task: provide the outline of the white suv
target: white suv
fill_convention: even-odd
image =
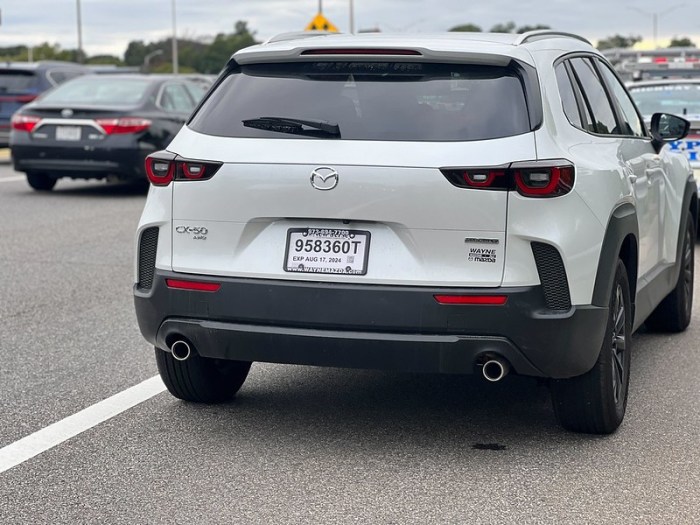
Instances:
[[[686,158],[662,150],[663,143],[685,136],[689,124],[677,116],[656,114],[648,130],[620,80],[603,57],[582,38],[563,33],[543,31],[524,34],[360,35],[288,35],[237,52],[198,109],[166,150],[150,155],[146,164],[152,185],[137,232],[135,303],[141,332],[154,346],[160,374],[173,396],[195,402],[230,401],[245,380],[252,361],[464,374],[476,372],[496,382],[509,372],[550,379],[556,416],[567,429],[593,433],[612,433],[624,418],[628,389],[632,333],[644,322],[653,329],[681,331],[689,324],[693,291],[693,259],[697,208],[696,185]]]

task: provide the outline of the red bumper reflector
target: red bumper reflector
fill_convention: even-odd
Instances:
[[[194,281],[171,279],[166,279],[166,283],[169,288],[198,291],[215,292],[219,290],[222,284],[217,283]]]
[[[507,296],[503,295],[434,295],[435,300],[440,304],[451,305],[504,305],[507,301]]]

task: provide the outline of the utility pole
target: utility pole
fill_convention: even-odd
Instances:
[[[172,32],[173,30],[172,39],[172,62],[173,74],[177,75],[179,74],[178,53],[177,41],[176,26],[176,0],[172,0]]]
[[[653,42],[655,49],[658,49],[658,22],[660,18],[668,14],[677,9],[685,6],[685,4],[678,4],[660,12],[649,12],[645,10],[635,7],[629,6],[628,8],[636,11],[642,14],[647,16],[651,16],[652,20]]]
[[[354,0],[349,0],[350,20],[350,25],[349,23],[350,30],[350,34],[354,34],[355,33],[354,20]]]
[[[82,39],[82,30],[81,11],[81,7],[80,0],[76,0],[77,12],[77,26],[78,48],[78,62],[81,63],[84,61],[84,57]]]

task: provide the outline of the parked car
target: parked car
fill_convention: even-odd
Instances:
[[[11,151],[15,170],[26,173],[29,185],[36,190],[51,190],[61,177],[80,179],[115,177],[123,180],[147,183],[143,160],[148,154],[166,147],[205,93],[200,84],[173,76],[164,76],[129,74],[125,75],[88,75],[67,82],[19,110],[12,118]]]
[[[10,62],[0,63],[0,147],[6,147],[9,141],[10,129],[10,121],[12,114],[25,104],[32,101],[43,92],[72,78],[89,73],[87,68],[78,64],[56,61],[41,61],[28,63],[16,63]]]
[[[663,144],[685,137],[689,122],[674,115],[656,113],[648,130],[627,91],[604,57],[581,37],[552,31],[536,31],[520,35],[488,34],[312,36],[273,41],[237,52],[210,94],[166,150],[150,154],[145,166],[152,185],[136,235],[135,304],[141,332],[153,346],[160,374],[169,391],[179,399],[206,403],[230,400],[244,382],[253,361],[462,374],[475,372],[495,383],[511,372],[550,380],[556,417],[566,429],[599,434],[614,432],[623,420],[627,402],[633,334],[644,322],[651,329],[678,332],[689,326],[692,307],[697,190],[687,159],[664,151]]]
[[[664,112],[679,115],[691,122],[691,128],[687,137],[669,144],[670,151],[685,153],[695,173],[696,178],[700,178],[700,78],[693,79],[655,80],[637,82],[627,87],[646,121],[650,122],[653,114],[657,112]]]

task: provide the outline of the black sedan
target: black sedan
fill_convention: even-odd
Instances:
[[[36,190],[51,191],[59,178],[90,179],[114,178],[136,182],[147,182],[144,166],[145,157],[152,152],[165,148],[186,120],[206,91],[202,84],[178,76],[132,75],[88,75],[71,80],[38,98],[12,115],[10,146],[15,170],[26,173],[29,185]]]

